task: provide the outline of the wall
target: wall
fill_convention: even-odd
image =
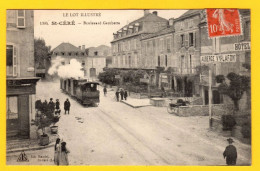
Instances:
[[[196,105],[192,106],[183,106],[179,107],[177,116],[185,116],[183,117],[190,116],[208,116],[209,114],[209,109],[208,105]],[[231,104],[216,104],[212,105],[212,116],[222,116],[224,114],[233,114],[233,105]]]
[[[36,72],[32,71],[30,72],[26,70],[31,67],[34,68],[34,15],[33,10],[25,10],[25,28],[17,28],[16,22],[17,18],[17,10],[8,10],[6,11],[7,15],[7,22],[6,43],[9,44],[13,44],[17,46],[18,62],[18,73],[19,71],[18,77],[34,77]]]

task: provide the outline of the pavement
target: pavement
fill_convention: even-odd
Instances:
[[[223,158],[223,151],[228,144],[225,137],[209,129],[208,118],[204,116],[184,117],[180,117],[168,114],[167,110],[164,106],[160,108],[152,106],[134,108],[129,106],[124,103],[119,103],[114,100],[114,91],[109,91],[106,98],[101,92],[100,99],[100,103],[98,107],[85,107],[79,104],[79,103],[60,91],[58,83],[37,82],[37,97],[44,99],[49,99],[51,95],[54,98],[59,98],[63,108],[63,101],[69,97],[71,104],[71,111],[69,115],[65,115],[62,110],[60,121],[56,124],[59,126],[59,135],[61,139],[67,143],[67,147],[70,151],[68,157],[71,165],[142,165],[146,166],[150,165],[204,165],[225,165],[225,161]],[[27,163],[21,163],[16,161],[21,152],[12,153],[8,153],[6,159],[8,165],[53,165],[54,148],[47,148],[46,149],[30,151],[25,152],[29,160]],[[251,146],[241,142],[233,137],[235,146],[237,147],[238,155],[237,165],[251,165]],[[46,87],[51,87],[47,92]]]
[[[40,146],[39,143],[38,134],[42,134],[40,133],[41,132],[37,133],[37,128],[34,124],[30,127],[31,131],[31,138],[29,139],[12,139],[7,141],[6,146],[6,152],[8,153],[12,153],[24,151],[37,150],[41,150],[47,148],[53,147],[54,146],[56,139],[60,136],[57,134],[51,134],[50,128],[46,128],[46,133],[48,134],[50,143],[48,145],[44,146]]]

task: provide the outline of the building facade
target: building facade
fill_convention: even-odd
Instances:
[[[56,60],[59,56],[61,64],[62,65],[66,65],[70,64],[70,60],[72,59],[76,59],[80,64],[81,62],[82,69],[83,67],[82,72],[84,72],[84,77],[87,78],[96,79],[98,74],[104,70],[102,69],[106,67],[106,58],[108,54],[109,56],[110,50],[109,52],[110,48],[108,46],[104,47],[104,45],[102,45],[96,48],[94,47],[89,48],[85,48],[85,45],[84,45],[77,47],[69,43],[62,43],[52,50],[52,53],[51,60]]]
[[[210,39],[208,36],[206,18],[204,14],[200,24],[201,40],[201,47],[200,45],[201,56],[212,55],[222,55],[220,56],[230,55],[235,56],[235,61],[231,62],[201,63],[201,66],[207,66],[212,71],[213,83],[213,88],[212,86],[213,94],[213,103],[221,103],[226,100],[231,99],[227,98],[226,99],[221,96],[217,90],[217,84],[214,80],[216,75],[222,75],[226,76],[228,73],[233,72],[240,75],[246,74],[246,75],[250,76],[249,72],[243,65],[245,64],[250,65],[251,57],[251,31],[250,14],[250,10],[239,10],[240,15],[241,19],[241,24],[243,33],[239,36],[221,37],[214,38]],[[201,96],[204,100],[204,104],[208,104],[208,77],[204,76],[205,79],[201,79],[200,86]],[[242,108],[245,108],[246,104],[245,99],[248,97],[243,97],[242,101]],[[235,48],[238,47],[243,44],[250,45],[245,49],[239,48]]]
[[[174,28],[171,26],[166,27],[166,28],[159,31],[155,33],[148,35],[141,39],[141,45],[142,49],[141,52],[142,56],[141,61],[143,65],[144,68],[148,68],[153,70],[156,71],[158,67],[159,68],[164,68],[164,70],[166,70],[170,67],[174,66],[173,61],[173,46],[174,32]],[[150,80],[151,85],[155,85],[159,87],[170,88],[170,83],[168,80],[168,78],[164,79],[164,74],[156,72],[152,72],[154,73],[149,75],[151,75],[151,82]],[[167,74],[166,77],[168,77]]]
[[[153,33],[158,31],[166,27],[168,22],[167,20],[158,16],[156,11],[152,12],[154,13],[149,13],[149,10],[144,10],[144,16],[132,22],[125,26],[121,29],[114,33],[114,38],[112,42],[111,41],[112,55],[112,67],[114,68],[127,69],[136,69],[138,68],[143,69],[148,68],[148,65],[144,67],[142,61],[145,59],[142,57],[141,48],[141,40],[145,35]]]
[[[33,10],[6,10],[7,17],[6,36],[6,61],[7,87],[6,106],[7,138],[30,138],[30,122],[34,119],[35,113],[35,104],[36,82],[40,79],[37,77],[35,77],[34,54],[34,14]]]

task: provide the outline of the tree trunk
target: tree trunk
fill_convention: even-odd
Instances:
[[[239,109],[239,100],[233,100],[234,102],[235,111],[238,111]]]

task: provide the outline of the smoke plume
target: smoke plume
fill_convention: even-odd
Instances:
[[[62,65],[62,62],[65,62],[65,59],[59,56],[56,59],[52,60],[52,64],[49,70],[48,69],[48,74],[52,75],[57,74],[59,77],[64,78],[82,78],[84,77],[84,73],[82,69],[81,63],[79,62],[75,59],[71,59],[69,64]]]

